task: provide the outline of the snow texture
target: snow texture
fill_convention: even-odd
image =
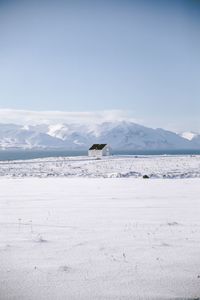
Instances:
[[[8,161],[0,161],[0,177],[10,177],[14,178],[21,177],[68,177],[109,178],[123,178],[130,177],[139,178],[145,176],[145,175],[150,178],[200,178],[200,155],[193,155],[173,156],[167,155],[165,156],[115,156],[105,157],[101,159],[98,159],[86,157],[70,157],[50,158],[26,160]]]
[[[52,178],[43,179],[33,178],[11,180],[3,177],[0,181],[0,262],[0,300],[42,300],[81,299],[85,300],[120,299],[199,299],[200,293],[200,261],[199,257],[200,249],[200,188],[199,179],[169,180],[118,179]],[[144,163],[144,159],[138,159],[139,165]],[[165,162],[164,169],[171,162]],[[119,159],[117,163],[125,162]],[[92,161],[87,162],[94,166]]]

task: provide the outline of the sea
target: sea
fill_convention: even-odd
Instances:
[[[58,150],[0,150],[0,161],[21,160],[26,160],[39,158],[58,157],[64,157],[83,156],[87,156],[87,150],[80,151]],[[136,150],[134,151],[114,151],[113,150],[112,155],[117,155],[128,156],[132,155],[136,156],[143,155],[141,156],[154,155],[200,155],[200,150]]]

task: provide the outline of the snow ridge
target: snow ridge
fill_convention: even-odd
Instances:
[[[55,124],[53,125],[43,124],[23,126],[12,124],[0,124],[0,149],[56,149],[79,150],[86,150],[92,143],[109,143],[114,150],[143,150],[192,149],[200,149],[200,135],[196,134],[183,134],[179,135],[173,132],[158,128],[159,129],[154,129],[126,121],[120,121],[118,122],[106,122],[94,125],[78,124]]]

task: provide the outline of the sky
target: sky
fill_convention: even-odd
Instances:
[[[141,124],[153,127],[161,127],[172,130],[179,131],[191,130],[200,132],[200,0],[140,0],[136,1],[120,0],[93,1],[63,0],[48,1],[42,0],[0,0],[0,116],[5,115],[0,121],[19,119],[23,112],[29,112],[30,117],[38,113],[40,119],[44,111],[51,115],[57,110],[57,115],[68,114],[73,114],[78,118],[84,115],[89,119],[101,116],[105,117],[109,115],[110,119],[130,118]]]

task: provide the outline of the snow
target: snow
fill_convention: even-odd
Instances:
[[[194,132],[183,132],[181,135],[182,137],[190,141],[194,139],[197,135],[198,137],[198,134]]]
[[[165,156],[112,156],[99,159],[95,159],[87,157],[69,157],[51,158],[14,161],[0,161],[0,177],[9,177],[13,178],[22,177],[82,177],[93,178],[128,177],[139,178],[145,175],[151,178],[200,178],[200,155],[195,156],[191,155],[173,156],[167,155]]]
[[[194,299],[200,296],[200,262],[199,258],[200,248],[200,203],[199,199],[200,191],[199,179],[150,180],[127,178],[94,179],[82,178],[37,178],[15,179],[1,178],[0,183],[1,196],[0,207],[0,259],[1,263],[0,290],[0,300],[19,300],[103,299]],[[82,160],[82,164],[95,165],[99,161]],[[174,158],[170,158],[163,166],[166,169]],[[132,161],[142,165],[146,158]],[[117,159],[114,163],[124,163],[124,159]],[[187,169],[187,159],[181,162]],[[200,160],[196,157],[193,162],[190,167]],[[157,169],[160,163],[155,162]],[[149,168],[150,158],[146,167]],[[99,163],[107,164],[106,160]],[[181,158],[176,162],[180,164]]]
[[[32,149],[53,149],[82,150],[87,150],[93,143],[103,143],[111,145],[112,149],[119,150],[151,150],[196,149],[200,149],[200,143],[193,143],[193,140],[189,140],[175,133],[162,129],[154,129],[139,125],[129,121],[116,121],[114,122],[104,122],[100,124],[64,124],[60,123],[54,124],[40,124],[26,125],[22,126],[13,124],[0,124],[0,149]]]
[[[185,132],[181,134],[182,137],[192,142],[193,145],[197,147],[196,148],[197,150],[200,146],[200,134],[195,132]]]

